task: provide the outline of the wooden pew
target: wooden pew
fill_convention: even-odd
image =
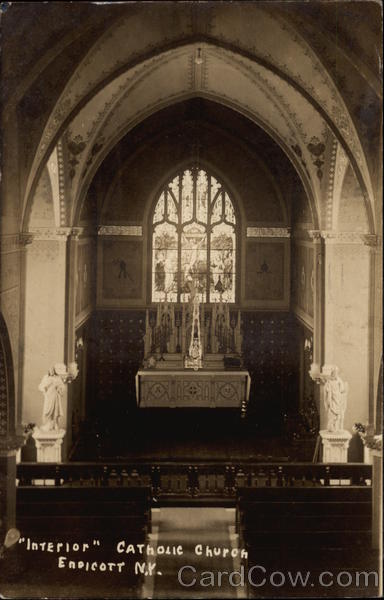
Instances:
[[[369,546],[371,538],[371,503],[372,493],[370,487],[354,486],[314,486],[312,487],[277,487],[239,488],[237,494],[237,521],[246,542],[255,547],[321,547],[326,548],[348,546],[352,545]]]
[[[96,589],[102,594],[107,594],[111,586],[115,586],[120,592],[131,597],[138,596],[142,575],[135,571],[135,561],[145,561],[145,555],[118,553],[116,547],[118,541],[125,540],[127,544],[147,544],[151,526],[151,491],[149,487],[90,487],[18,486],[17,491],[17,524],[23,540],[18,549],[19,576],[26,584],[30,580],[34,587],[38,581],[44,597],[44,590],[52,585],[73,586],[82,596],[85,591],[89,594]],[[90,544],[85,552],[74,550],[73,545],[68,552],[64,547],[61,551],[28,550],[27,545],[28,538],[30,544],[42,542]],[[69,569],[69,561],[95,563],[114,563],[125,562],[123,573],[118,572],[117,567],[112,572],[99,570]],[[66,557],[65,568],[59,568],[59,556]]]
[[[378,570],[378,556],[371,548],[372,491],[370,486],[335,486],[313,485],[314,486],[260,487],[242,487],[237,490],[237,528],[239,536],[239,545],[248,551],[248,558],[245,562],[246,569],[257,568],[260,564],[267,572],[280,571],[309,571],[313,582],[319,581],[319,576],[323,571],[335,573],[347,571],[352,573],[356,570]],[[327,594],[340,594],[341,587],[334,586],[328,589],[316,587],[316,582],[311,589],[296,589],[285,586],[280,589],[267,584],[261,591],[266,595],[287,597],[301,595],[309,597]],[[249,588],[249,597],[257,597],[262,588]],[[352,596],[358,596],[362,590],[350,588],[347,593]]]

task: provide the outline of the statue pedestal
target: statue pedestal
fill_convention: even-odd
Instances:
[[[333,432],[326,430],[320,430],[320,435],[322,440],[323,454],[322,463],[348,463],[348,449],[352,434],[344,429],[338,432]]]
[[[37,452],[37,462],[56,462],[60,463],[62,461],[61,454],[61,448],[66,431],[65,429],[53,430],[46,432],[36,427],[32,436],[35,440]]]

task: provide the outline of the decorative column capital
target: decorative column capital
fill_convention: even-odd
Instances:
[[[375,248],[381,245],[381,237],[373,234],[363,234],[362,236],[362,240],[366,246],[372,247]]]
[[[72,227],[71,230],[70,234],[73,239],[77,241],[84,233],[85,232],[85,228],[83,227]]]
[[[317,242],[321,241],[322,237],[322,232],[319,230],[308,230],[308,234],[311,239],[316,242]]]
[[[33,234],[25,232],[23,232],[19,234],[19,245],[25,247],[33,242],[34,236]]]

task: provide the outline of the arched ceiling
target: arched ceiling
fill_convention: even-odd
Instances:
[[[130,130],[111,150],[100,165],[92,181],[89,192],[83,199],[73,220],[76,225],[84,225],[90,221],[101,224],[114,224],[126,219],[132,221],[143,219],[145,199],[152,198],[164,179],[183,164],[195,161],[215,172],[220,179],[227,179],[227,188],[233,187],[246,212],[248,220],[258,222],[265,226],[293,225],[291,215],[315,212],[291,163],[278,144],[262,129],[236,111],[206,99],[192,98],[157,111]],[[276,213],[276,200],[278,208],[279,217]]]
[[[223,49],[209,46],[189,45],[176,50],[169,51],[140,65],[132,75],[122,75],[97,94],[72,121],[67,131],[67,146],[76,152],[72,160],[77,162],[72,173],[72,192],[75,203],[81,193],[83,180],[86,187],[94,169],[105,154],[132,126],[159,108],[195,95],[213,99],[237,110],[258,122],[291,154],[315,196],[319,196],[322,172],[315,163],[324,159],[326,145],[331,135],[326,123],[312,105],[304,99],[300,102],[300,95],[285,82],[263,67],[245,59],[238,60],[234,54]],[[203,61],[202,65],[196,65],[195,59],[200,47]],[[92,157],[95,153],[95,143],[98,148],[97,156]],[[84,181],[84,171],[89,171],[88,176]],[[300,115],[297,109],[300,104]]]
[[[147,9],[139,10],[137,5],[105,31],[74,70],[46,124],[28,179],[25,196],[26,205],[38,174],[60,136],[69,151],[72,215],[78,200],[87,188],[99,163],[109,150],[130,128],[159,108],[192,96],[207,97],[232,107],[259,123],[284,148],[319,205],[321,200],[322,172],[327,147],[333,144],[336,135],[353,165],[360,183],[372,203],[373,192],[367,163],[359,137],[340,90],[316,53],[281,12],[261,3],[218,3],[199,7],[195,2],[188,7],[175,3],[158,6],[152,4],[150,19]],[[199,65],[195,59],[200,48],[202,61]]]

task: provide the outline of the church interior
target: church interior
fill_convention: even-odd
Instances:
[[[382,102],[381,64],[382,14],[376,2],[277,2],[204,2],[12,3],[2,10],[2,134],[0,256],[0,578],[3,597],[228,598],[379,595],[382,577],[345,586],[349,574],[363,569],[379,573],[381,549],[382,319]],[[181,565],[237,571],[263,565],[268,572],[289,568],[335,573],[333,582],[300,589],[270,578],[266,584],[204,583],[180,578]],[[76,555],[73,543],[102,539],[100,547]],[[212,562],[206,545],[232,549]],[[73,544],[60,555],[37,544]],[[116,541],[126,539],[137,551],[116,553]],[[138,554],[137,545],[147,548],[144,558]],[[171,554],[181,544],[183,555]]]

